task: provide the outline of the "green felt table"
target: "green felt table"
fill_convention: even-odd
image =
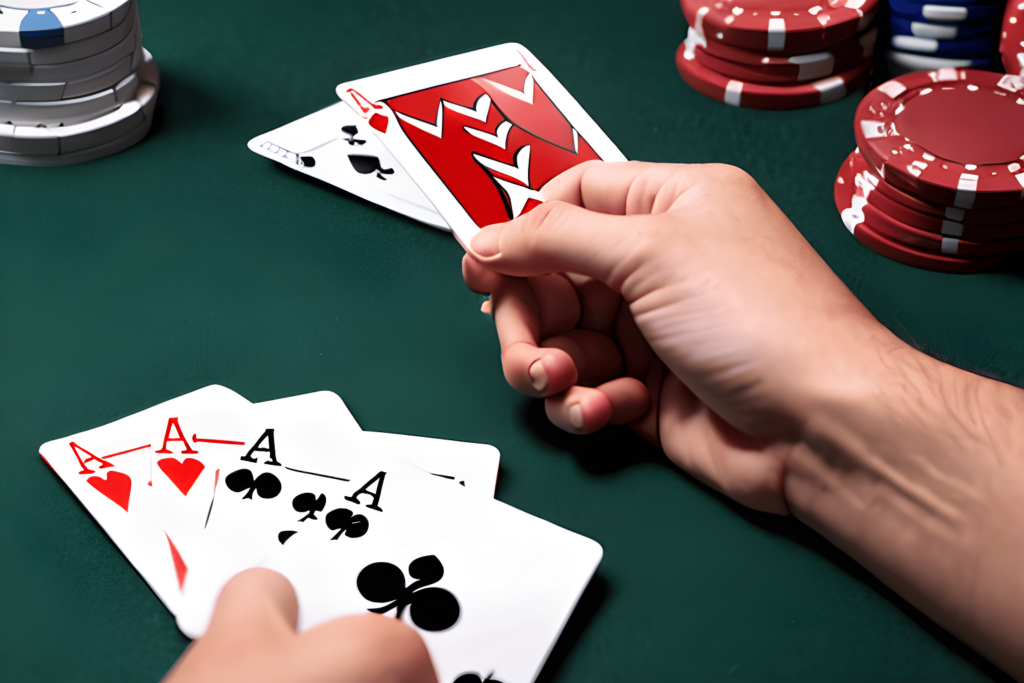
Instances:
[[[523,42],[552,70],[629,158],[665,162],[723,162],[741,166],[756,178],[861,300],[896,334],[953,363],[1016,383],[1023,381],[1024,285],[1014,267],[974,276],[948,276],[911,269],[868,252],[844,229],[832,201],[833,178],[854,143],[852,121],[858,96],[812,110],[769,112],[728,107],[695,93],[678,77],[672,57],[687,28],[676,0],[528,0],[491,4],[474,0],[334,2],[139,0],[145,43],[161,67],[163,83],[154,129],[144,143],[113,157],[75,167],[46,169],[0,167],[0,632],[0,681],[157,681],[188,644],[154,594],[37,454],[40,443],[113,420],[209,383],[225,384],[256,402],[325,388],[342,395],[363,428],[494,444],[502,453],[497,498],[601,542],[605,558],[543,673],[543,681],[965,681],[1002,675],[799,522],[746,511],[676,470],[659,453],[624,430],[572,438],[547,425],[541,405],[512,392],[503,379],[494,327],[460,277],[461,247],[450,237],[294,173],[246,150],[247,139],[335,102],[334,85],[346,80],[506,41]]]

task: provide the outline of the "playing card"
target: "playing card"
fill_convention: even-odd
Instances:
[[[626,158],[553,75],[524,46],[509,43],[337,85],[336,92],[379,137],[430,200],[464,246],[481,227],[510,220],[544,201],[538,192],[546,182],[568,168],[589,160],[622,161]]]
[[[153,413],[171,411],[187,404],[199,401],[223,405],[248,405],[244,398],[226,388],[214,385],[201,389],[98,428],[43,444],[39,454],[74,494],[172,613],[176,612],[179,603],[182,568],[178,551],[163,530],[162,518],[151,486],[150,443],[147,426]]]
[[[297,590],[300,632],[337,617],[372,612],[399,618],[418,630],[427,645],[440,681],[491,680],[506,683],[531,683],[535,678],[602,557],[601,547],[593,541],[495,501],[486,501],[458,491],[444,491],[438,483],[415,482],[415,490],[392,492],[392,499],[380,501],[385,511],[381,520],[370,519],[372,533],[356,542],[338,542],[322,534],[299,534],[262,565],[285,575]]]
[[[353,429],[354,422],[338,418],[340,412],[347,413],[339,397],[328,391],[252,405],[248,411],[246,428],[228,427],[224,414],[211,419],[209,413],[195,417],[197,421],[220,426],[220,431],[243,444],[230,457],[217,463],[220,470],[212,496],[200,506],[201,528],[191,523],[191,533],[172,523],[177,533],[172,533],[187,571],[178,628],[193,638],[203,632],[220,588],[237,572],[257,565],[294,534],[315,527],[322,520],[330,528],[366,519],[351,512],[373,490],[380,499],[388,472],[397,467],[406,479],[420,478],[481,497],[492,497],[498,464],[498,451],[490,446],[391,435],[369,434]],[[341,500],[361,488],[365,491],[347,504]],[[378,506],[370,502],[368,509],[378,513]],[[352,538],[359,525],[345,532]],[[392,475],[389,488],[397,486]],[[215,448],[233,448],[215,443]]]
[[[183,551],[196,558],[184,587],[184,597],[177,615],[178,628],[189,637],[198,637],[205,632],[216,598],[224,584],[239,571],[258,565],[278,549],[298,536],[310,535],[347,546],[354,553],[369,538],[379,533],[392,509],[411,505],[428,506],[427,498],[417,489],[450,493],[465,494],[456,484],[436,478],[413,466],[385,455],[361,462],[350,461],[344,471],[337,467],[332,474],[302,472],[288,467],[276,467],[267,462],[243,463],[225,469],[224,477],[218,484],[211,513],[203,537],[185,544]]]
[[[453,481],[464,487],[473,494],[488,498],[493,498],[498,474],[500,455],[496,448],[489,445],[379,432],[362,432],[359,446],[361,451],[373,456],[384,455],[404,460],[438,477]]]
[[[365,122],[343,103],[338,103],[250,140],[247,147],[252,151],[302,173],[313,177],[381,206],[437,228],[449,231],[447,224],[420,189],[377,137],[372,134]]]

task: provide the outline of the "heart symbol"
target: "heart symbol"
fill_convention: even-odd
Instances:
[[[91,477],[86,481],[97,490],[128,512],[131,487],[131,481],[130,477],[120,472],[113,471],[107,473],[106,479],[96,476]]]
[[[378,113],[374,113],[369,121],[370,126],[382,133],[386,133],[388,125],[388,118]]]
[[[200,461],[188,457],[183,463],[173,458],[165,458],[158,461],[158,466],[183,494],[187,496],[191,488],[205,467]]]

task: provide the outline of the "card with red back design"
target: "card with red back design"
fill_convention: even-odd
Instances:
[[[543,64],[522,45],[508,43],[338,85],[335,92],[365,120],[443,216],[461,243],[467,244],[481,227],[513,219],[543,202],[540,190],[549,180],[569,168],[589,160],[624,161],[624,156],[595,122]]]

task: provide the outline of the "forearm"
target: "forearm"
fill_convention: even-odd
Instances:
[[[805,426],[803,440],[790,455],[785,482],[786,500],[794,514],[843,549],[925,613],[1017,678],[1024,678],[1024,391],[961,371],[901,345],[883,351],[868,376],[851,383],[855,389],[821,401]]]

